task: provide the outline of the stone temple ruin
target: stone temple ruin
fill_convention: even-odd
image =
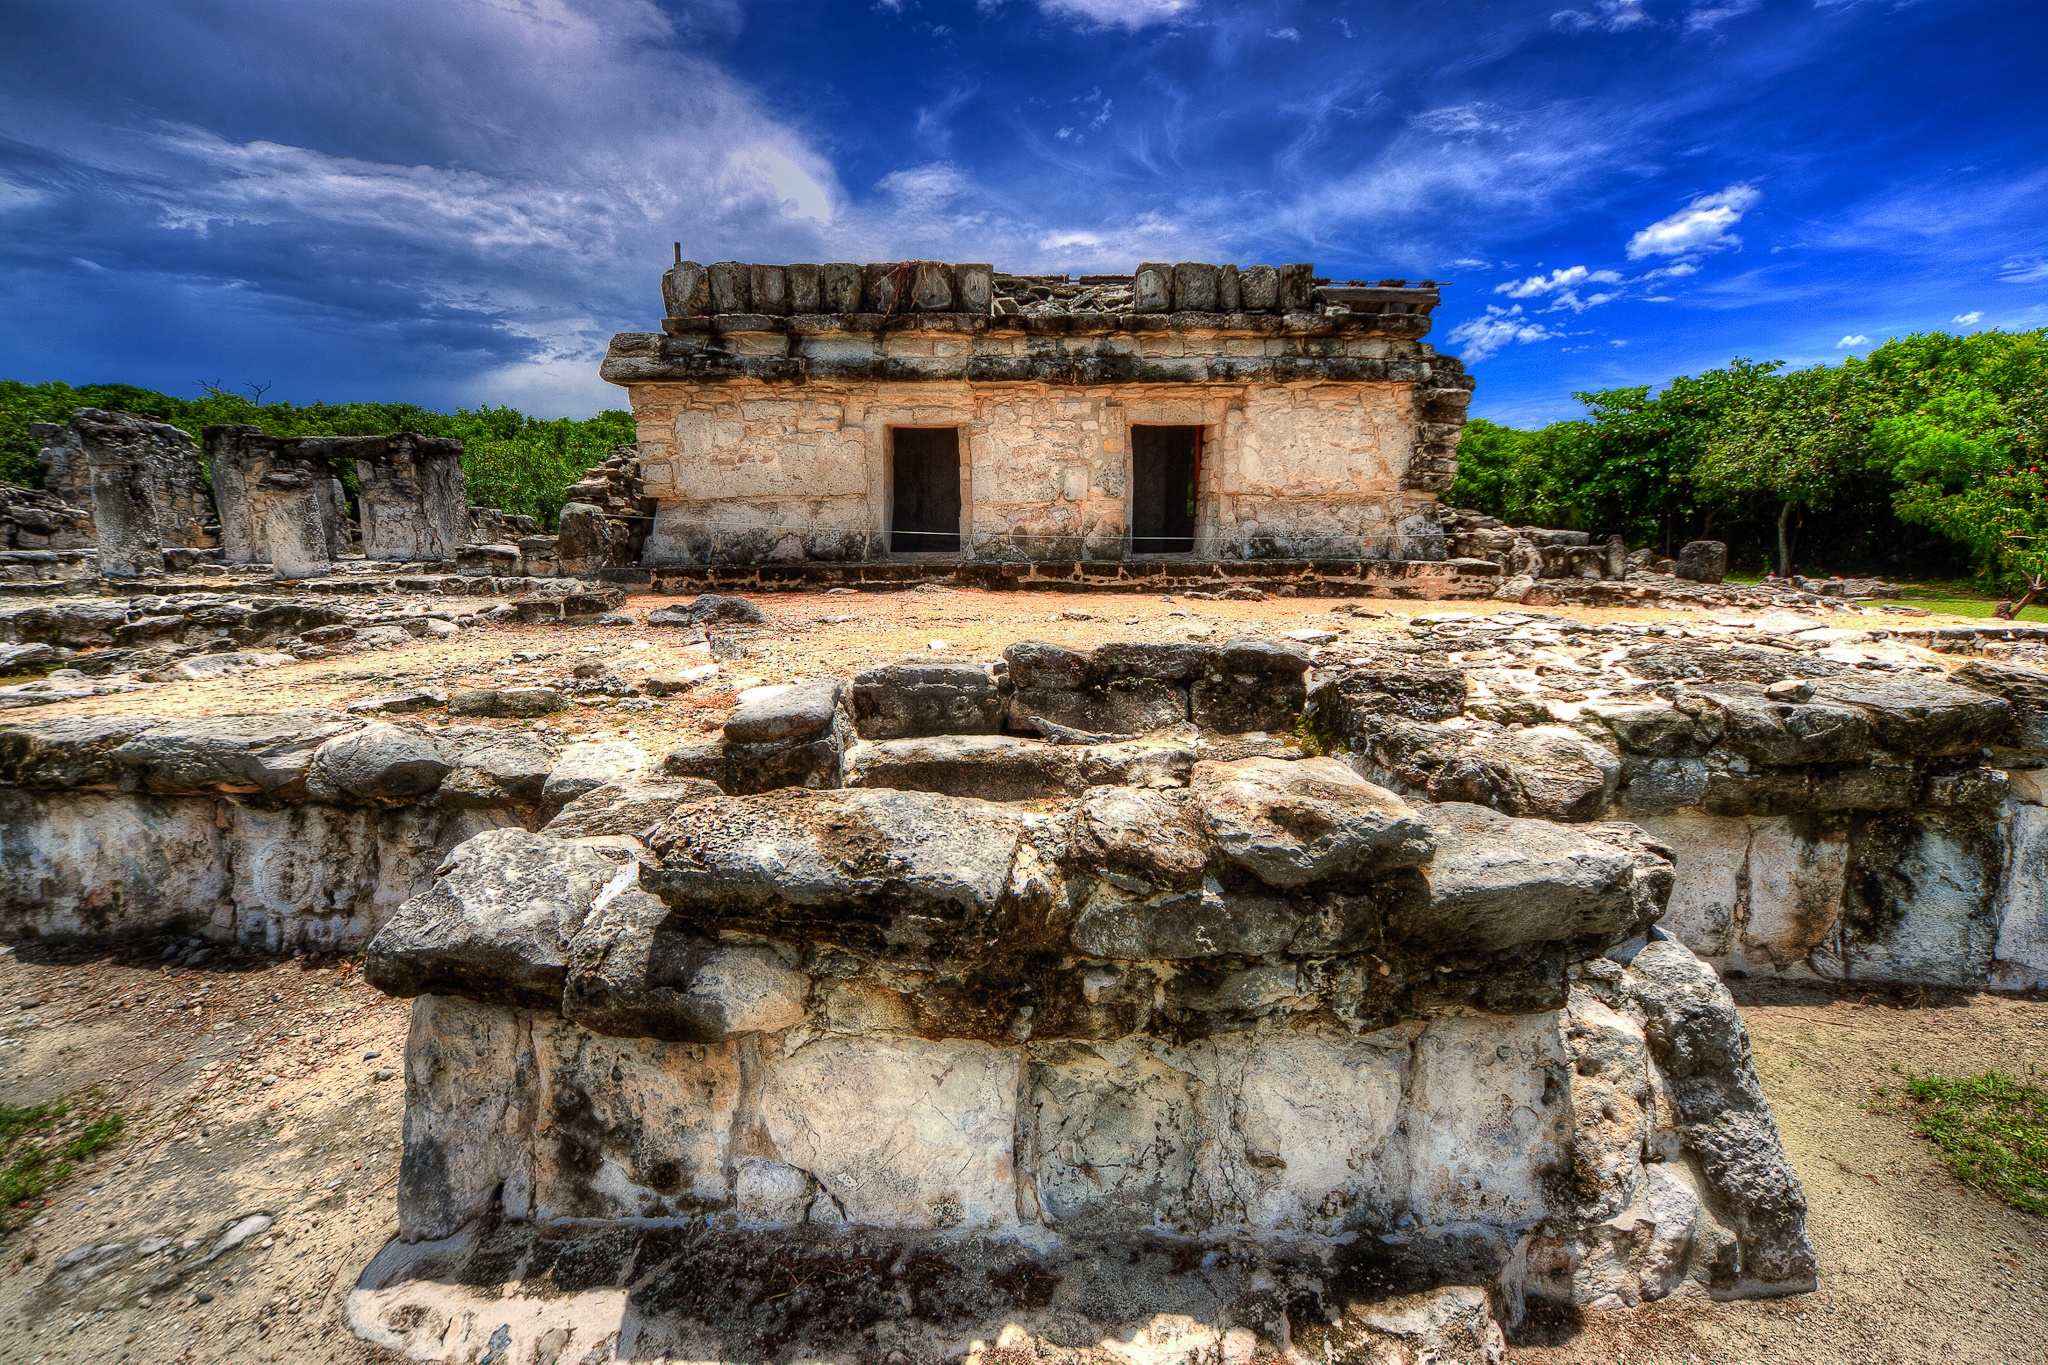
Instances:
[[[1472,384],[1460,365],[1422,343],[1439,292],[1429,283],[1330,284],[1308,266],[1142,265],[1130,276],[1011,276],[985,265],[926,262],[773,266],[679,261],[664,279],[664,332],[614,337],[602,374],[627,388],[640,431],[640,476],[656,510],[642,563],[842,562],[937,554],[979,561],[1115,561],[1169,556],[1237,560],[1443,560],[1436,498],[1455,478],[1455,448]]]
[[[178,935],[266,950],[359,951],[370,983],[413,1004],[396,1236],[354,1282],[346,1317],[358,1335],[414,1359],[459,1362],[808,1359],[930,1365],[1486,1362],[1582,1309],[1801,1293],[1817,1283],[1805,1207],[1721,973],[2010,989],[2048,989],[2048,674],[1994,657],[2048,631],[1795,617],[1594,624],[1541,613],[1557,601],[1851,609],[1835,590],[1723,586],[1725,551],[1699,541],[1672,560],[1442,507],[1469,379],[1423,345],[1432,288],[1320,283],[1309,268],[1156,267],[1075,280],[915,262],[865,267],[675,266],[664,333],[616,338],[604,373],[629,388],[642,435],[572,486],[558,533],[465,502],[458,446],[415,436],[277,439],[243,426],[205,432],[219,526],[209,523],[191,441],[145,420],[91,412],[46,433],[48,489],[5,507],[17,555],[97,555],[102,576],[198,574],[77,599],[19,581],[0,610],[0,663],[188,681],[254,645],[281,663],[491,625],[565,631],[578,621],[743,633],[777,628],[745,600],[708,596],[632,617],[623,587],[892,585],[943,574],[966,584],[1492,598],[1527,609],[1233,639],[1012,645],[987,661],[924,658],[741,691],[715,739],[652,755],[625,739],[564,744],[552,729],[493,725],[604,698],[647,710],[694,683],[656,676],[402,692],[331,709],[206,716],[111,711],[0,722],[0,936],[52,940]]]

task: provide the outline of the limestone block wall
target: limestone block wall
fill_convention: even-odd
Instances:
[[[886,554],[892,500],[890,431],[897,427],[955,427],[962,435],[962,542],[974,559],[1117,559],[1125,556],[1130,523],[1131,427],[1142,424],[1200,426],[1204,436],[1198,472],[1195,556],[1223,558],[1442,559],[1445,552],[1431,493],[1410,486],[1416,456],[1413,387],[1407,384],[1346,382],[1221,386],[971,384],[777,386],[742,381],[727,386],[633,385],[645,492],[658,506],[642,560],[648,564],[872,559]]]
[[[424,731],[322,710],[186,719],[137,716],[32,721],[0,727],[0,935],[107,941],[172,931],[272,950],[359,948],[402,903],[428,885],[448,851],[485,829],[541,823],[556,753],[534,737],[485,729]]]

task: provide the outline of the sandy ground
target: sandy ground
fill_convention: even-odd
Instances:
[[[159,942],[132,952],[70,957],[26,946],[0,951],[0,1099],[28,1105],[95,1085],[133,1118],[127,1136],[53,1192],[32,1223],[0,1242],[0,1362],[367,1362],[393,1359],[347,1335],[339,1310],[355,1274],[391,1233],[403,1094],[398,1070],[408,1008],[361,985],[347,963],[231,958],[192,968],[165,965]],[[2048,1222],[2011,1210],[1953,1179],[1879,1088],[1899,1085],[1896,1070],[2048,1072],[2048,1003],[1987,996],[1938,996],[1736,982],[1788,1148],[1806,1183],[1823,1270],[1818,1292],[1772,1303],[1667,1302],[1627,1314],[1590,1315],[1551,1346],[1513,1348],[1510,1360],[1558,1365],[1747,1362],[2048,1362]],[[986,660],[1022,637],[1087,646],[1109,639],[1179,640],[1314,627],[1370,634],[1432,610],[1474,610],[1469,604],[1360,602],[1386,621],[1348,615],[1348,603],[1311,598],[1228,604],[1134,595],[1013,595],[925,589],[888,595],[807,594],[760,598],[771,624],[727,632],[747,653],[726,663],[720,683],[640,712],[576,707],[546,722],[569,737],[634,737],[653,753],[709,735],[746,681],[846,675],[863,665],[907,657]],[[451,639],[9,714],[212,713],[343,704],[402,686],[555,683],[581,658],[601,658],[622,676],[673,673],[707,659],[678,629],[483,627]],[[135,1292],[170,1251],[93,1280],[67,1303],[44,1287],[68,1251],[168,1238],[178,1279],[139,1305]],[[201,1264],[223,1231],[257,1214],[275,1220],[263,1233]],[[1551,609],[1583,620],[1702,620],[1671,611]],[[637,598],[627,607],[637,616],[675,599]]]

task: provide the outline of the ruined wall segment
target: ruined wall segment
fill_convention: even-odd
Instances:
[[[983,266],[920,262],[774,267],[679,262],[664,279],[664,333],[616,336],[601,373],[628,389],[639,426],[644,494],[656,504],[642,563],[746,563],[873,559],[888,555],[893,508],[890,432],[901,427],[947,427],[960,433],[962,556],[982,560],[1122,559],[1131,553],[1133,426],[1199,427],[1192,555],[1220,559],[1444,559],[1437,498],[1455,477],[1455,447],[1472,384],[1458,363],[1423,344],[1438,289],[1399,281],[1338,286],[1314,279],[1312,267],[1142,266],[1133,276],[1013,276]]]
[[[183,430],[133,414],[80,408],[70,422],[89,475],[91,504],[100,547],[100,572],[107,577],[135,577],[163,572],[162,551],[171,548],[206,548],[214,542],[207,526],[212,514],[197,446]]]

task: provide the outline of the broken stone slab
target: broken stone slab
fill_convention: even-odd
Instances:
[[[1974,658],[1950,675],[1950,681],[2002,698],[2012,707],[2010,727],[1994,746],[1994,760],[2005,767],[2030,768],[2048,762],[2048,672],[2019,664]]]
[[[1290,889],[1365,879],[1428,862],[1435,842],[1429,824],[1401,798],[1364,780],[1343,764],[1327,757],[1294,761],[1256,758],[1230,763],[1198,763],[1192,772],[1191,787],[1206,827],[1223,856],[1271,886]]]
[[[677,625],[688,626],[701,626],[711,622],[725,622],[743,624],[763,624],[767,618],[753,603],[744,598],[706,593],[700,594],[689,603],[658,608],[648,614],[647,624],[653,626]]]
[[[987,670],[978,664],[920,663],[886,665],[861,671],[853,679],[851,700],[854,728],[862,739],[883,741],[941,735],[995,734],[1001,720],[1003,700]]]
[[[649,762],[645,751],[629,741],[574,743],[563,749],[541,792],[545,805],[557,810],[586,793],[606,784],[630,779],[643,772]]]
[[[548,687],[530,686],[502,689],[487,688],[458,690],[451,693],[446,707],[451,716],[470,716],[524,718],[548,715],[562,709],[566,702],[560,693]]]
[[[329,741],[362,728],[363,722],[331,711],[299,710],[265,714],[160,718],[138,727],[133,735],[105,755],[120,790],[162,795],[229,793],[262,794],[280,799],[305,798],[306,784],[316,753]]]
[[[406,902],[371,940],[362,962],[365,979],[385,993],[406,998],[439,992],[491,1003],[554,1011],[559,1008],[568,962],[568,945],[582,927],[593,903],[610,887],[615,895],[632,888],[637,869],[631,862],[622,865],[595,849],[515,828],[487,831],[463,843],[447,857],[432,888]]]
[[[1674,879],[1670,852],[1637,827],[1620,823],[1566,826],[1506,816],[1481,806],[1452,802],[1428,806],[1421,812],[1435,838],[1435,854],[1423,871],[1428,891],[1389,912],[1388,933],[1411,942],[1458,946],[1474,951],[1499,951],[1523,945],[1583,940],[1613,942],[1645,931],[1664,911]]]
[[[1194,760],[1193,750],[1182,746],[1123,743],[1081,746],[1057,745],[1013,736],[962,734],[892,740],[856,745],[845,753],[845,786],[934,792],[997,801],[1046,799],[1076,794],[1098,785],[1185,786]]]
[[[481,809],[508,806],[538,806],[542,801],[544,785],[556,763],[556,748],[539,736],[479,727],[443,730],[435,734],[440,750],[453,766],[440,784],[437,800],[443,805],[464,809]]]
[[[1614,751],[1586,732],[1559,726],[1510,727],[1486,722],[1456,726],[1433,725],[1389,715],[1374,718],[1354,712],[1349,728],[1349,763],[1368,778],[1405,794],[1428,800],[1475,802],[1515,815],[1567,821],[1590,819],[1604,814],[1621,780],[1623,766]]]
[[[559,838],[607,836],[632,836],[643,840],[682,803],[723,795],[716,783],[696,777],[650,776],[636,771],[580,793],[561,808],[543,829]]]

